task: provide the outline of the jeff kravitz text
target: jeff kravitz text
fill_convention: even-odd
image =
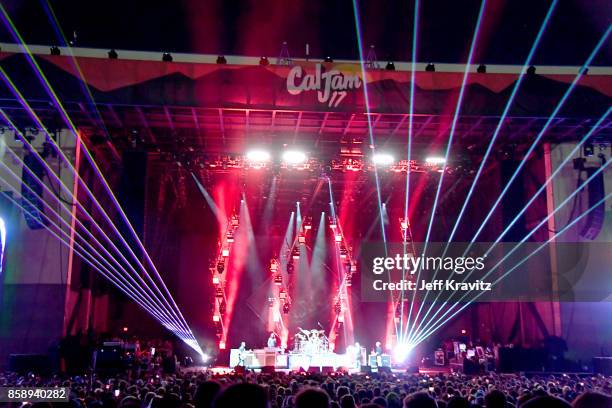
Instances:
[[[401,280],[397,282],[387,282],[380,280],[373,280],[373,289],[377,291],[491,291],[491,283],[478,280],[471,282],[461,282],[454,280],[437,279],[432,281],[421,280],[420,285],[416,282],[405,280]]]

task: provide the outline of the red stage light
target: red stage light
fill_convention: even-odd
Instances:
[[[126,326],[123,327],[123,332],[127,332],[128,331],[128,327]]]
[[[340,234],[336,234],[335,237],[335,242],[341,242],[342,240],[342,236]]]
[[[306,239],[304,235],[300,234],[298,237],[298,242],[301,243],[305,243],[306,241]]]
[[[219,284],[220,282],[219,278],[216,276],[214,276],[212,280],[212,283],[215,285]]]
[[[226,345],[225,341],[220,341],[219,344],[219,348],[220,350],[224,350],[226,349]]]
[[[229,257],[229,250],[228,248],[224,248],[222,251],[222,256],[225,257]]]
[[[220,316],[216,314],[214,315],[213,316],[213,322],[219,322],[220,320]]]
[[[299,248],[294,248],[294,250],[292,252],[292,258],[297,260],[298,259],[300,258],[300,253]]]

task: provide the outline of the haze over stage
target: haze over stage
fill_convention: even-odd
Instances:
[[[78,35],[87,19],[71,20],[65,4],[40,3],[33,12],[20,4],[0,5],[0,51],[0,304],[0,369],[20,367],[83,373],[86,368],[132,370],[136,361],[147,363],[147,371],[200,364],[252,370],[384,371],[439,367],[468,374],[495,371],[596,372],[611,346],[610,328],[610,182],[612,73],[607,65],[611,26],[597,5],[576,5],[589,19],[557,0],[538,5],[501,5],[485,0],[467,6],[450,19],[431,10],[432,4],[416,0],[387,11],[407,18],[400,27],[382,24],[375,7],[352,0],[335,18],[346,30],[324,41],[304,40],[300,31],[313,33],[317,12],[308,19],[284,4],[197,6],[188,21],[207,9],[205,31],[211,30],[211,15],[221,24],[239,13],[245,23],[267,17],[270,21],[239,40],[230,34],[245,28],[225,24],[222,37],[252,46],[267,31],[300,38],[299,42],[279,40],[274,53],[236,55],[234,47],[221,47],[213,54],[181,53],[151,41],[151,51],[128,51],[129,42],[87,48],[100,40]],[[448,57],[431,59],[433,38],[446,37]],[[40,31],[40,13],[49,29],[49,45],[30,44]],[[181,17],[167,12],[170,25],[183,28]],[[302,7],[328,15],[319,1]],[[560,46],[566,50],[558,59],[570,65],[553,65]],[[214,42],[217,36],[198,37],[194,28],[194,39]],[[563,395],[557,386],[547,386],[549,394]],[[584,390],[567,380],[573,395]],[[116,28],[128,17],[116,12]],[[345,36],[354,40],[350,48],[342,46]],[[518,27],[510,34],[501,27]]]

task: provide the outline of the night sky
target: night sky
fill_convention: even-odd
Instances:
[[[259,56],[277,57],[283,40],[288,40],[291,56],[303,57],[305,43],[309,43],[312,57],[319,58],[329,55],[335,58],[357,59],[359,55],[352,0],[199,0],[164,1],[118,0],[94,1],[56,0],[51,2],[66,33],[77,32],[77,45],[86,47]],[[474,61],[480,63],[522,64],[552,0],[488,0]],[[535,58],[535,64],[560,65],[581,65],[612,19],[612,0],[561,0]],[[417,59],[422,62],[465,62],[480,3],[475,0],[421,0]],[[375,45],[379,60],[409,61],[411,56],[414,1],[369,0],[358,2],[362,28],[363,46]],[[33,44],[59,44],[39,0],[2,0],[27,41]],[[595,61],[595,65],[610,65],[612,50],[609,40]],[[4,41],[10,40],[3,28],[0,38]]]

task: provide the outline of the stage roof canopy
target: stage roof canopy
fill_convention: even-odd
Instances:
[[[117,51],[118,59],[109,59],[107,50],[72,48],[60,48],[61,55],[50,55],[49,46],[32,46],[31,50],[75,124],[89,134],[109,132],[119,145],[125,132],[135,128],[141,130],[149,146],[162,150],[176,145],[178,134],[181,142],[190,141],[190,146],[218,150],[231,149],[244,144],[245,137],[272,142],[278,135],[286,143],[297,142],[316,145],[335,144],[345,139],[366,139],[370,128],[378,145],[406,144],[409,122],[412,63],[396,63],[394,71],[362,65],[355,61],[331,62],[293,60],[290,65],[279,65],[274,57],[263,67],[258,58],[225,56],[226,64],[217,64],[217,56],[205,55],[175,54],[172,62],[162,61],[162,53]],[[536,135],[542,128],[572,82],[580,72],[580,67],[536,67],[536,73],[527,74],[522,66],[486,66],[486,72],[478,72],[475,64],[470,69],[455,137],[466,142],[488,140],[497,125],[519,75],[526,75],[510,108],[500,136],[513,140]],[[413,133],[417,144],[448,135],[462,82],[465,65],[435,64],[433,71],[420,62],[415,69]],[[585,133],[608,108],[612,97],[612,69],[605,67],[589,67],[588,73],[581,78],[545,134],[550,141],[572,140]],[[18,45],[1,43],[0,64],[49,128],[61,119]],[[0,87],[1,106],[10,117],[25,127],[29,126],[30,118],[7,86]],[[597,133],[597,137],[610,139],[609,118]],[[93,104],[82,84],[82,77],[93,98]]]

